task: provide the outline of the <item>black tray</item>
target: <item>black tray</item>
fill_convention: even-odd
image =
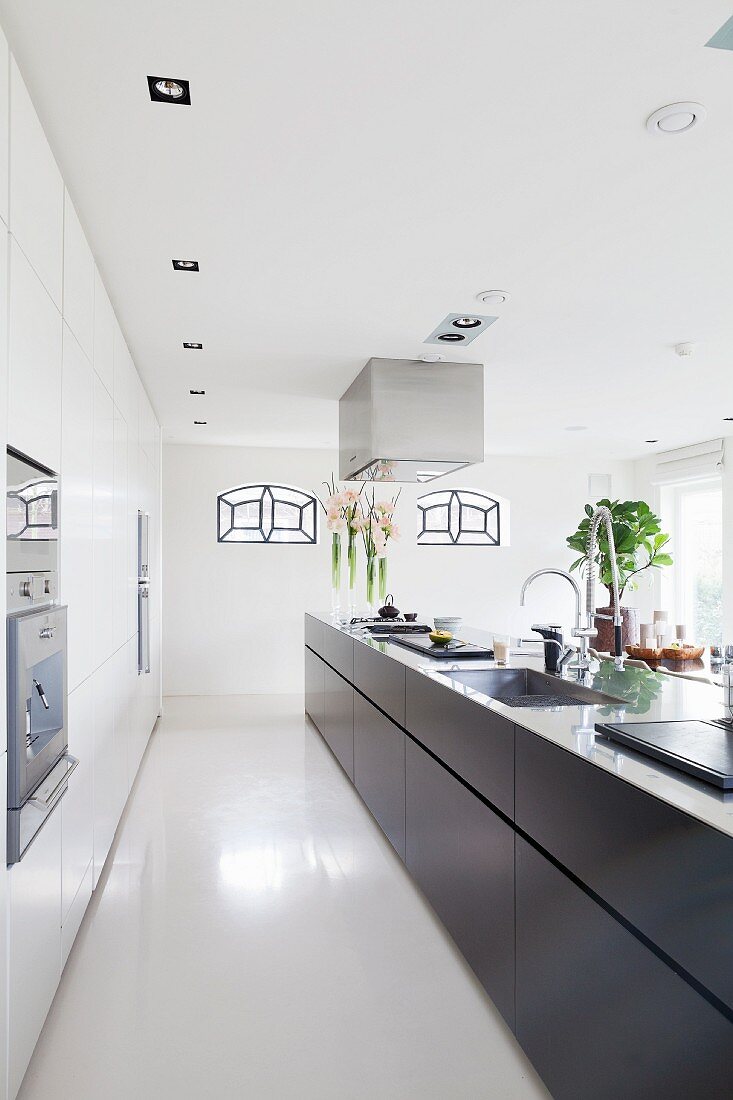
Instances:
[[[418,652],[431,658],[456,660],[470,658],[487,660],[494,658],[494,650],[478,646],[455,639],[446,645],[436,645],[427,637],[406,637],[390,636],[390,642]]]
[[[597,724],[596,731],[608,738],[665,764],[725,790],[733,789],[733,728],[713,721],[683,720],[653,723],[624,723],[619,725]]]

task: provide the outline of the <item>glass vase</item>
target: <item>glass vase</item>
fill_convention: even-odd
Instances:
[[[379,557],[378,574],[378,585],[380,606],[385,604],[387,595],[387,560],[386,556]]]
[[[333,532],[332,537],[331,560],[331,615],[334,622],[338,620],[340,609],[341,585],[341,535],[337,532]]]
[[[376,612],[376,556],[372,554],[367,556],[366,575],[366,597],[368,608],[368,615],[375,618]]]
[[[347,552],[348,556],[348,578],[349,600],[349,616],[350,620],[357,617],[356,598],[357,553],[356,536],[356,532],[350,531],[349,536]]]

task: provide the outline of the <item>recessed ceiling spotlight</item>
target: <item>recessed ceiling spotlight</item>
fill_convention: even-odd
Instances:
[[[189,80],[178,79],[149,76],[147,78],[151,101],[191,105]]]
[[[194,425],[203,426],[207,424],[207,421],[199,420],[194,420],[193,423]]]
[[[183,342],[183,349],[199,350],[203,350],[203,344],[196,342]]]
[[[510,297],[508,292],[500,290],[480,291],[476,296],[476,300],[484,304],[492,306],[501,305],[505,303]]]
[[[498,320],[497,316],[474,315],[470,316],[455,312],[447,315],[422,343],[432,344],[463,341],[467,344],[479,337],[490,326]]]
[[[660,135],[678,134],[686,132],[705,119],[707,113],[706,109],[702,104],[690,101],[671,104],[662,107],[651,114],[646,121],[646,126],[649,132]]]
[[[189,392],[190,395],[205,395],[206,390],[200,390],[190,389]]]
[[[437,353],[427,353],[419,356],[420,361],[424,362],[429,363],[441,362],[445,360],[445,356],[441,354]]]
[[[197,272],[199,271],[199,263],[195,260],[173,259],[172,263],[174,270]]]
[[[588,430],[588,426],[584,425],[571,425],[566,427],[565,426],[565,430],[569,432],[576,432]]]

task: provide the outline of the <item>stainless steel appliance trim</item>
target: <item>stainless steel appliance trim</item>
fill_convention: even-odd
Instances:
[[[7,848],[6,859],[8,866],[20,862],[27,851],[55,810],[68,790],[68,778],[78,765],[78,759],[65,754],[59,759],[49,773],[35,788],[33,794],[50,783],[53,784],[47,799],[28,798],[20,808],[9,809],[7,815]],[[62,767],[66,767],[60,781],[56,782],[56,771]],[[69,760],[74,762],[68,767]]]
[[[138,581],[144,581],[149,579],[149,513],[138,510]]]
[[[138,674],[150,674],[149,615],[149,587],[147,583],[140,583],[138,589]]]
[[[48,775],[68,748],[68,715],[66,649],[66,606],[57,606],[31,610],[7,616],[7,691],[8,807],[17,810]],[[50,685],[44,675],[42,687],[55,713],[54,727],[43,725],[39,728],[45,731],[55,730],[40,750],[30,758],[27,751],[28,715],[28,683],[26,677],[38,663],[54,657],[59,661],[55,682]],[[55,627],[53,638],[44,633],[44,628]]]
[[[36,798],[32,796],[26,800],[40,809],[48,809],[54,801],[56,795],[79,765],[79,760],[70,754],[66,753],[58,763],[68,762],[69,766],[63,776],[55,786],[51,790],[46,798]],[[43,786],[43,782],[39,786]]]

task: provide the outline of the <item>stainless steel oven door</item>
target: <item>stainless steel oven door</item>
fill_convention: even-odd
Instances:
[[[78,765],[79,761],[67,753],[57,763],[43,780],[32,792],[21,808],[8,810],[7,835],[7,865],[19,862],[52,813],[57,809],[62,798],[67,791],[69,778]]]
[[[7,623],[8,695],[8,808],[19,809],[31,792],[47,775],[68,748],[67,711],[66,608],[60,606],[8,616]]]

